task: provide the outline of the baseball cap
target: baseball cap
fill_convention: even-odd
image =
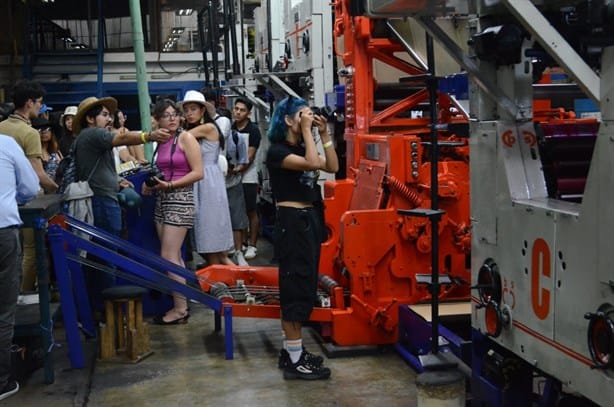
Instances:
[[[39,114],[46,113],[44,112],[52,111],[53,109],[52,107],[45,105],[47,104],[42,104],[40,110],[39,109]]]
[[[74,116],[77,114],[78,108],[77,106],[67,106],[64,111],[63,116],[67,116],[70,115]]]

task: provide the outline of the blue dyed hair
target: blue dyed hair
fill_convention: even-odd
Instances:
[[[280,143],[286,141],[287,131],[287,125],[285,121],[285,116],[287,115],[291,117],[298,111],[309,104],[303,99],[290,96],[280,101],[274,111],[268,128],[267,135],[271,143]]]

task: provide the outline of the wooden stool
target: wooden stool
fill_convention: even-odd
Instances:
[[[105,307],[105,323],[100,325],[100,341],[101,345],[100,360],[125,360],[135,363],[154,353],[150,351],[148,324],[143,322],[142,311],[142,296],[147,293],[146,289],[136,286],[125,285],[108,288],[102,291]]]

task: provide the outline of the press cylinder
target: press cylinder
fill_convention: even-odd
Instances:
[[[331,294],[333,289],[339,285],[336,281],[329,276],[328,275],[320,274],[319,277],[319,284],[322,289],[329,294]]]
[[[418,407],[465,407],[465,376],[458,370],[452,368],[447,370],[430,371],[419,374],[416,379],[417,399],[417,403]]]
[[[210,295],[218,299],[223,302],[234,302],[234,299],[228,286],[221,282],[217,282],[212,285],[210,291]]]

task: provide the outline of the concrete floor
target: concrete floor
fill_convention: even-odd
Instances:
[[[371,355],[326,359],[324,363],[332,369],[330,380],[312,381],[286,381],[277,367],[277,357],[280,344],[279,320],[243,318],[234,318],[234,360],[225,360],[223,334],[213,331],[213,311],[199,304],[191,304],[192,316],[187,325],[163,326],[150,325],[150,341],[154,354],[136,364],[125,364],[96,361],[97,340],[84,340],[88,365],[83,369],[70,369],[62,328],[55,329],[56,342],[64,347],[54,350],[55,372],[55,384],[44,385],[42,368],[37,371],[26,381],[22,382],[19,393],[1,402],[2,406],[27,406],[42,405],[47,407],[80,406],[208,406],[212,405],[235,406],[397,406],[410,407],[416,405],[415,372],[389,347]],[[323,353],[310,330],[304,328],[304,344],[314,353]],[[267,242],[259,243],[260,256],[249,264],[267,264],[268,251]]]

